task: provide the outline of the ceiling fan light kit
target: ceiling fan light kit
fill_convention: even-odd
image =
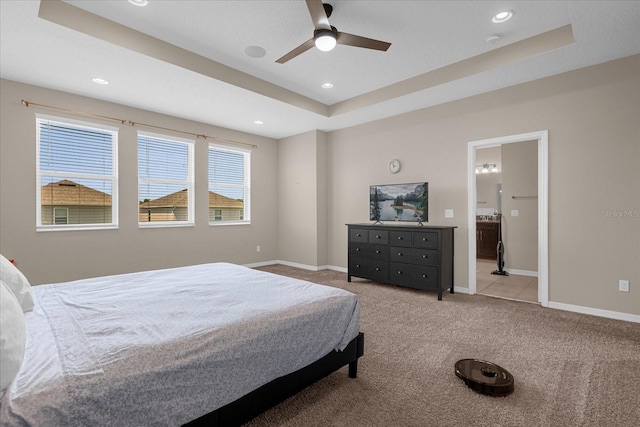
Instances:
[[[282,64],[294,58],[315,46],[322,51],[330,51],[338,44],[370,49],[374,50],[385,51],[390,47],[391,43],[346,33],[341,33],[334,27],[330,25],[328,18],[332,15],[333,7],[329,4],[323,4],[321,0],[305,0],[315,29],[313,37],[280,58],[276,62]]]
[[[330,51],[336,46],[337,42],[337,38],[336,34],[332,31],[328,30],[316,30],[314,33],[314,38],[315,46],[321,51],[325,52]]]

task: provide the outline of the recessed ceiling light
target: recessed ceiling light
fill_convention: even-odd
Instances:
[[[254,58],[259,58],[263,57],[267,54],[266,53],[265,49],[259,46],[247,46],[244,51],[247,56]]]
[[[148,0],[128,0],[130,4],[135,5],[133,6],[143,7],[148,5]]]
[[[97,84],[104,85],[108,85],[109,83],[109,81],[105,79],[99,77],[96,77],[92,78],[92,81]]]
[[[501,40],[501,36],[497,34],[489,36],[486,40],[486,42],[490,44],[494,44],[500,41]]]
[[[258,125],[262,125],[265,123],[261,120],[256,120],[255,119],[254,124]]]
[[[497,23],[501,23],[505,22],[509,20],[513,17],[514,13],[513,11],[505,11],[497,13],[492,19],[492,22]]]
[[[327,89],[333,88],[334,87],[333,83],[329,82],[327,82],[322,84],[322,88]]]

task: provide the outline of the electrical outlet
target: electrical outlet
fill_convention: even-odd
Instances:
[[[520,213],[520,211],[518,210],[511,210],[511,216],[514,217],[519,217]]]
[[[619,291],[622,292],[629,292],[629,281],[627,280],[619,280]]]
[[[445,209],[445,218],[454,218],[454,210],[452,209]]]
[[[256,247],[256,251],[259,252],[261,251],[261,249],[260,245],[257,245]]]

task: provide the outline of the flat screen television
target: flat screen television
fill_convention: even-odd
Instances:
[[[415,183],[376,185],[370,186],[370,220],[378,222],[385,221],[396,221],[417,222],[419,223],[428,222],[428,182]]]

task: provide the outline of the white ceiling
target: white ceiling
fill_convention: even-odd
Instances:
[[[329,0],[335,9],[329,20],[338,30],[393,43],[387,53],[339,45],[329,53],[312,49],[286,63],[278,65],[275,60],[313,36],[313,25],[304,1],[235,0],[231,1],[150,0],[147,7],[135,7],[125,0],[67,1],[62,5],[108,18],[121,41],[89,35],[94,29],[73,30],[64,22],[86,23],[88,15],[69,13],[62,20],[39,18],[39,0],[0,0],[0,77],[7,79],[42,86],[278,139],[316,129],[327,131],[338,129],[640,53],[640,1],[381,1]],[[535,40],[538,35],[570,25],[574,43],[479,69],[429,84],[419,83],[406,90],[401,82],[426,81],[444,66],[459,71],[476,59],[508,50],[510,44]],[[135,48],[139,34],[118,30],[117,23],[206,58],[207,70],[194,71],[177,56],[166,58],[143,51],[150,47]],[[514,10],[514,18],[503,24],[492,24],[491,17],[500,10]],[[267,52],[263,58],[252,58],[243,53],[248,46],[260,46]],[[103,87],[90,82],[95,75],[111,81]],[[503,37],[497,44],[487,43],[485,39],[497,33]],[[231,74],[217,71],[221,64],[239,71]],[[333,89],[321,89],[322,82],[333,82]],[[264,120],[264,125],[254,125],[254,120]]]

